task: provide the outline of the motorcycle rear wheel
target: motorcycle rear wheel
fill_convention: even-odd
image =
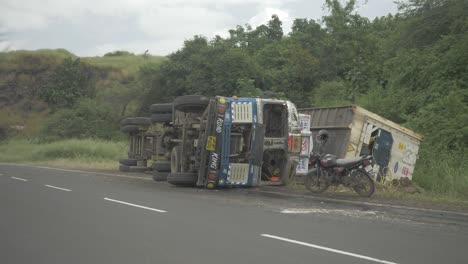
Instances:
[[[304,186],[305,184],[306,189],[313,193],[321,193],[327,190],[329,186],[329,183],[326,178],[326,172],[322,170],[321,169],[321,173],[315,173],[311,175],[307,175],[304,181]]]
[[[375,186],[374,182],[370,176],[365,170],[360,169],[355,171],[351,174],[352,180],[352,187],[355,192],[359,194],[359,196],[364,197],[369,197],[373,194],[375,190]]]

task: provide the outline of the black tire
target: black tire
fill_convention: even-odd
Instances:
[[[209,98],[205,96],[197,95],[187,95],[185,96],[180,96],[174,99],[174,108],[180,111],[185,112],[200,112],[204,110],[208,104],[209,102]]]
[[[362,197],[369,197],[373,194],[375,190],[375,186],[374,182],[370,176],[366,171],[362,169],[359,169],[351,173],[352,181],[353,181],[352,186],[353,190],[357,193]]]
[[[130,166],[121,164],[119,167],[119,171],[124,172],[129,172],[130,170]]]
[[[130,166],[129,168],[129,172],[144,172],[148,170],[148,168],[144,166]]]
[[[171,172],[174,173],[180,172],[180,146],[176,146],[172,148],[171,155],[170,168],[171,166]]]
[[[130,118],[126,118],[120,121],[122,126],[130,125],[145,126],[149,126],[151,123],[151,119],[147,117],[134,117]]]
[[[172,113],[173,108],[173,104],[171,103],[167,103],[163,104],[152,104],[150,107],[150,112],[154,114],[165,113]]]
[[[152,114],[151,117],[151,122],[154,123],[165,123],[172,122],[172,113],[160,113],[156,114]]]
[[[152,176],[154,181],[166,181],[169,174],[169,172],[163,172],[157,171],[153,171]]]
[[[139,160],[136,159],[120,159],[119,162],[120,164],[130,166],[135,166],[137,165],[137,161]]]
[[[153,170],[161,172],[171,172],[171,163],[166,161],[154,161],[152,165]]]
[[[121,126],[120,130],[125,133],[137,133],[143,130],[145,130],[141,127],[136,125],[124,125],[126,126]]]
[[[195,173],[186,173],[178,172],[176,173],[170,173],[167,177],[167,182],[174,185],[179,186],[188,186],[192,187],[196,185],[198,179],[198,175]]]
[[[317,169],[313,169],[309,171],[309,173],[305,176],[304,183],[306,189],[313,193],[322,193],[328,189],[329,185],[328,181],[324,178],[326,178],[326,171],[322,170],[319,171],[321,171],[321,175],[319,176],[317,172]]]

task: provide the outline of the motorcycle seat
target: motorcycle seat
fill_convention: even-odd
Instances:
[[[337,159],[336,161],[336,165],[340,167],[345,167],[355,165],[361,162],[363,162],[362,161],[364,157],[355,157],[357,158],[341,159]]]

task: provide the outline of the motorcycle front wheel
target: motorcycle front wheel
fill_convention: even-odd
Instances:
[[[352,181],[352,187],[356,193],[363,197],[369,197],[373,194],[375,190],[375,186],[374,182],[370,176],[365,170],[360,169],[355,171],[351,173]]]
[[[329,184],[327,180],[326,179],[326,172],[322,170],[321,171],[320,175],[319,175],[316,170],[314,173],[310,173],[305,177],[304,184],[307,190],[308,190],[313,193],[321,193],[327,190],[329,186]]]

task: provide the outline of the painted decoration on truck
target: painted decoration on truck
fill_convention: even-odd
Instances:
[[[299,115],[299,122],[300,128],[302,133],[306,133],[310,132],[310,127],[311,119],[310,115],[300,114]]]
[[[309,159],[307,158],[299,158],[298,165],[297,163],[296,170],[296,174],[301,175],[305,175],[308,171],[308,165]]]

